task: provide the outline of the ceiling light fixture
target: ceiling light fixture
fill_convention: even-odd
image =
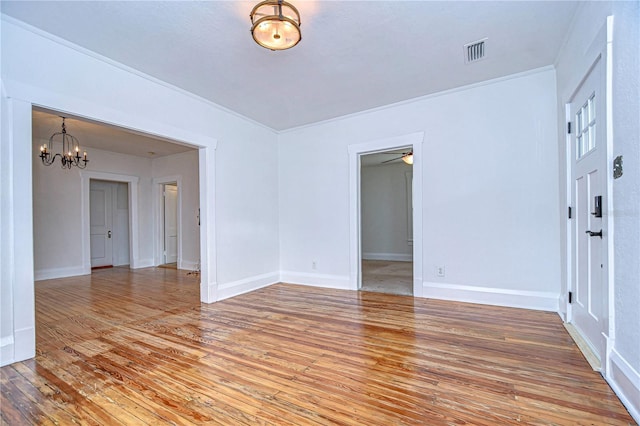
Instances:
[[[80,146],[77,138],[66,132],[65,117],[62,117],[62,130],[53,134],[49,139],[48,143],[44,144],[40,147],[40,157],[43,164],[48,166],[52,165],[57,157],[60,157],[62,168],[71,169],[72,165],[84,170],[88,161],[86,150],[81,158],[80,152]],[[52,155],[54,144],[62,144],[62,153]]]
[[[413,165],[413,154],[414,153],[410,152],[401,157],[404,162],[409,165]]]
[[[267,0],[259,3],[254,7],[250,15],[252,24],[251,31],[254,40],[262,47],[272,50],[283,50],[288,49],[296,45],[301,40],[300,23],[300,16],[298,11],[294,6],[287,2],[282,0]]]

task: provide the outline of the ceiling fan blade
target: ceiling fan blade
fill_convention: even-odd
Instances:
[[[405,155],[400,155],[402,156],[398,157],[384,161],[379,164],[382,164],[398,160],[398,159],[402,159],[404,156]]]

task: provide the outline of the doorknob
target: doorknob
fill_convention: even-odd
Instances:
[[[602,230],[598,231],[599,232],[595,232],[588,230],[585,232],[590,235],[589,236],[593,237],[595,236],[599,236],[602,240]]]
[[[107,234],[108,238],[110,239],[112,237],[112,233],[110,229]]]

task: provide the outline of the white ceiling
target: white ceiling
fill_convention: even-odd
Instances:
[[[567,1],[301,1],[292,0],[301,13],[302,42],[291,50],[274,52],[260,47],[251,39],[249,13],[257,1],[3,1],[0,8],[3,13],[216,103],[276,130],[283,130],[377,107],[473,83],[553,64],[578,3]],[[487,59],[471,64],[464,63],[463,44],[487,37]]]
[[[164,139],[150,136],[121,128],[91,121],[81,118],[65,115],[65,123],[67,132],[77,138],[83,151],[87,148],[89,160],[91,160],[91,148],[98,149],[149,158],[155,158],[184,152],[195,148]],[[62,119],[58,113],[41,109],[34,109],[32,116],[32,137],[39,145],[41,140],[48,140],[52,134],[61,131]]]

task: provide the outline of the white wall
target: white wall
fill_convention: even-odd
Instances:
[[[35,348],[34,325],[33,294],[32,206],[31,163],[19,169],[11,169],[11,163],[32,156],[30,112],[32,104],[199,146],[199,160],[203,243],[202,247],[201,299],[208,302],[278,281],[279,264],[277,174],[277,135],[273,131],[197,97],[16,21],[2,15],[2,79],[5,89],[3,96],[10,107],[10,114],[2,114],[2,147],[10,154],[0,159],[4,182],[12,182],[2,214],[0,227],[3,237],[19,231],[23,246],[16,246],[14,237],[9,239],[8,248],[19,258],[13,263],[7,255],[0,259],[2,274],[7,267],[8,280],[2,280],[2,296],[8,298],[7,312],[13,311],[14,318],[12,346],[4,345],[12,336],[3,333],[2,364],[33,356]],[[64,63],[65,67],[42,67],[46,63]],[[141,256],[152,256],[145,252]]]
[[[605,364],[609,364],[606,378],[621,398],[636,420],[640,422],[640,309],[640,228],[640,93],[638,88],[640,71],[639,59],[640,55],[639,40],[640,3],[636,1],[584,2],[578,10],[567,38],[556,62],[557,74],[558,135],[560,164],[560,189],[562,265],[567,263],[565,234],[567,227],[564,208],[567,196],[564,182],[566,174],[564,141],[565,137],[565,127],[564,106],[594,60],[586,53],[609,15],[613,16],[613,89],[612,93],[613,123],[613,156],[624,155],[624,176],[613,181],[613,211],[608,213],[613,217],[614,294],[613,313],[614,333]],[[567,293],[567,268],[562,269],[562,295]],[[561,309],[565,312],[565,304],[561,303]]]
[[[200,258],[200,231],[198,222],[199,196],[199,184],[198,151],[189,151],[183,153],[157,158],[152,161],[152,175],[154,179],[169,177],[179,177],[181,183],[180,192],[181,208],[180,219],[181,223],[179,237],[181,241],[181,254],[178,267],[182,269],[192,269],[196,267]]]
[[[81,182],[81,170],[74,168],[69,170],[60,168],[58,160],[51,166],[44,166],[36,155],[33,155],[33,199],[34,263],[36,280],[64,277],[84,274],[83,253]],[[89,160],[87,171],[101,172],[138,177],[138,232],[138,251],[140,264],[148,266],[152,264],[153,250],[151,187],[151,159],[88,148],[87,149]],[[34,153],[46,141],[42,140],[33,140]]]
[[[410,261],[412,257],[412,250],[410,228],[409,223],[410,197],[407,192],[407,183],[405,173],[411,173],[411,167],[403,162],[399,163],[361,167],[361,230],[362,258],[376,260]]]
[[[558,186],[558,176],[555,95],[555,72],[546,68],[531,73],[445,93],[386,108],[285,132],[280,137],[280,192],[281,266],[284,271],[301,274],[327,274],[346,281],[349,274],[348,145],[420,131],[425,131],[423,162],[424,242],[424,296],[453,298],[556,310],[560,288]],[[436,277],[435,267],[439,265],[446,267],[446,277]],[[311,270],[312,260],[317,260],[317,271]]]

